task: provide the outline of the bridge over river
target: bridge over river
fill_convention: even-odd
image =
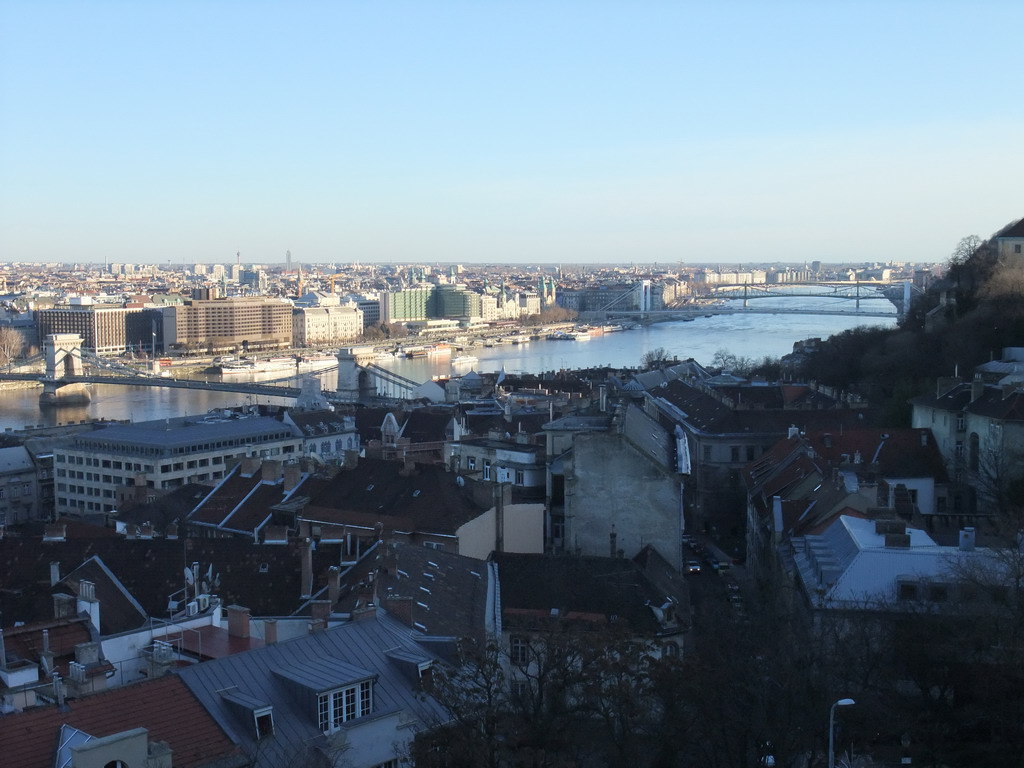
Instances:
[[[303,390],[291,384],[300,375],[296,372],[277,379],[262,382],[212,380],[208,378],[181,378],[170,376],[167,371],[147,372],[111,359],[97,357],[82,349],[82,337],[72,334],[56,334],[46,337],[42,354],[6,371],[0,371],[0,381],[22,381],[43,383],[40,405],[78,405],[89,402],[88,384],[102,384],[218,391],[260,396],[297,398]],[[374,364],[374,353],[372,347],[354,347],[338,351],[338,365],[318,371],[319,375],[333,371],[338,371],[338,388],[320,393],[330,402],[339,404],[412,397],[421,384]]]

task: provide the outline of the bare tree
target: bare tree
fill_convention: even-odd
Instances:
[[[640,363],[641,367],[645,369],[650,369],[661,366],[673,359],[668,351],[663,347],[657,347],[646,352],[641,356]]]
[[[2,326],[0,329],[0,366],[9,366],[14,359],[21,355],[24,347],[24,339],[18,331],[10,326]]]
[[[970,235],[960,239],[950,257],[950,265],[962,265],[967,262],[984,242],[978,235]]]

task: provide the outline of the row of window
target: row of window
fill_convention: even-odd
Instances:
[[[106,459],[102,460],[91,457],[75,456],[66,456],[63,454],[55,454],[55,463],[63,463],[88,466],[140,472],[144,471],[149,472],[153,472],[153,466],[139,463],[118,461]],[[65,476],[62,469],[57,469],[57,477]],[[72,478],[75,475],[67,475]]]
[[[752,462],[756,457],[756,446],[752,445],[740,446],[729,446],[730,452],[730,463],[737,463],[741,461]],[[702,450],[702,460],[709,462],[713,460],[713,445],[709,444],[704,444]]]
[[[372,711],[372,685],[370,681],[365,681],[356,685],[350,686],[323,694],[318,697],[318,716],[320,730],[326,733],[334,731],[343,723],[368,714]]]
[[[22,494],[27,495],[31,495],[32,489],[31,483],[24,483],[20,484],[11,484],[5,487],[0,487],[0,500],[8,497],[13,498],[19,498]]]
[[[97,440],[77,439],[76,448],[104,453],[115,453],[156,456],[167,455],[186,455],[224,448],[241,447],[253,444],[274,442],[294,437],[289,431],[272,433],[245,436],[227,440],[208,442],[176,447],[169,449],[163,446],[153,446],[145,447],[128,444],[115,444]],[[82,457],[57,454],[55,459],[59,464],[64,462],[82,464]],[[86,456],[88,465],[97,466],[100,460]]]

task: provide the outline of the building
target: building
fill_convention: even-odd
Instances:
[[[163,332],[166,343],[177,348],[192,349],[204,348],[211,351],[250,350],[286,348],[292,346],[292,309],[290,303],[276,299],[254,297],[207,300],[186,300],[183,305],[166,308],[163,312]]]
[[[636,556],[647,544],[653,544],[661,556],[677,569],[682,567],[681,537],[684,530],[683,508],[690,461],[686,438],[668,431],[636,405],[630,405],[614,419],[570,416],[543,426],[548,439],[549,473],[548,550],[594,556]]]
[[[270,417],[213,414],[200,417],[185,417],[109,426],[73,436],[54,450],[57,515],[111,514],[125,500],[146,501],[189,482],[213,484],[225,477],[232,463],[248,456],[285,459],[298,455],[302,439],[294,428]]]
[[[99,356],[120,355],[132,350],[147,353],[164,351],[164,325],[160,310],[151,308],[78,305],[36,311],[36,317],[40,338],[44,339],[51,334],[77,334],[83,338],[82,348]]]
[[[1015,257],[1019,263],[1024,247],[1024,219],[1020,219],[1002,230],[994,238],[998,256],[1005,261]]]
[[[417,734],[447,722],[447,715],[428,693],[432,667],[441,661],[400,624],[371,610],[349,624],[186,668],[178,674],[201,705],[250,757],[252,768],[275,768],[286,765],[373,768],[396,765],[410,753]]]
[[[357,306],[328,306],[301,308],[293,309],[292,320],[292,330],[293,346],[300,347],[331,346],[347,340],[356,338],[363,333],[363,313]]]
[[[1019,481],[1024,453],[1024,391],[1012,374],[1004,384],[987,384],[983,377],[966,383],[954,378],[938,380],[935,395],[923,395],[912,400],[912,423],[914,427],[928,429],[934,433],[940,451],[956,487],[951,494],[951,513],[969,514],[975,512],[993,514],[999,512],[1013,483]],[[982,369],[991,369],[995,364],[989,363]],[[1012,366],[1012,362],[1001,363]]]
[[[39,488],[36,466],[29,451],[23,446],[0,448],[0,530],[5,526],[32,521],[48,515],[49,510],[41,511]]]

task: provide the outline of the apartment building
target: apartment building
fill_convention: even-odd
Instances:
[[[291,347],[292,343],[292,308],[289,302],[278,299],[252,297],[205,300],[186,300],[183,305],[167,308],[164,312],[164,336],[168,344],[180,347],[204,347],[212,351],[272,349]]]
[[[54,459],[57,515],[79,516],[112,513],[123,500],[151,500],[168,491],[190,482],[214,484],[223,479],[234,461],[246,456],[286,459],[299,454],[303,438],[296,428],[270,417],[212,414],[199,417],[183,417],[103,427],[73,436],[55,448]]]

